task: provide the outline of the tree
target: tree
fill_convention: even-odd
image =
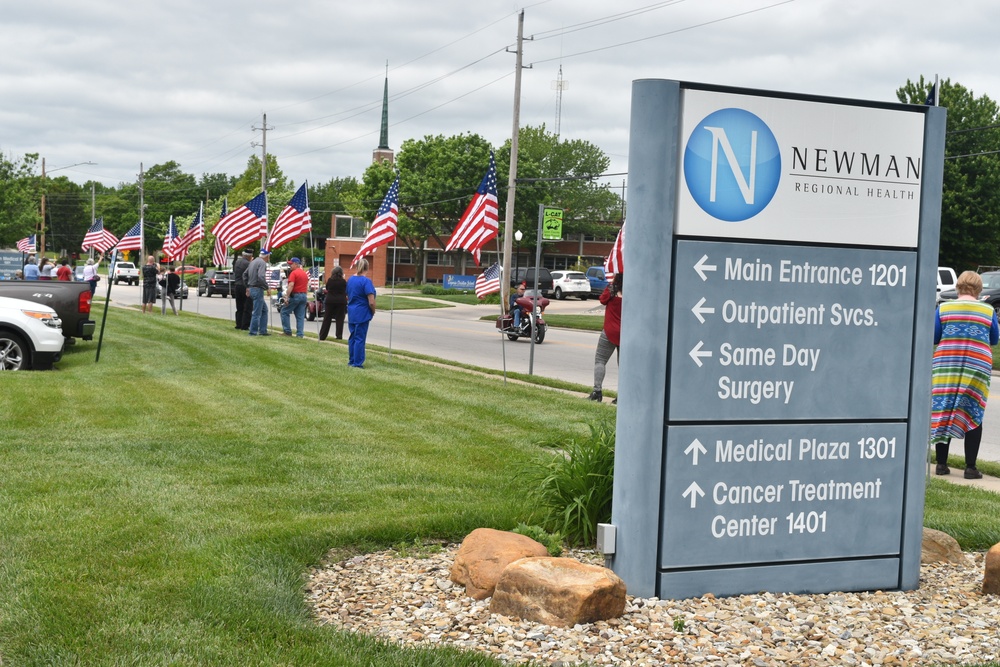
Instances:
[[[939,250],[939,264],[953,267],[957,270],[974,269],[980,265],[1000,265],[1000,127],[1000,110],[995,102],[986,96],[975,97],[971,91],[947,79],[939,83],[939,104],[947,109],[947,126],[941,218],[941,238]],[[903,103],[924,104],[932,84],[921,76],[917,82],[909,81],[897,91],[897,98]]]
[[[34,171],[38,158],[38,154],[27,154],[18,159],[0,154],[0,247],[13,247],[17,241],[35,232],[40,222],[40,191]]]
[[[538,204],[550,205],[564,210],[564,236],[573,234],[608,235],[610,222],[617,223],[610,228],[615,233],[622,220],[622,199],[616,194],[594,180],[607,171],[611,161],[601,149],[587,141],[579,140],[564,141],[554,134],[547,132],[544,125],[537,127],[524,127],[519,134],[518,167],[518,180],[515,204],[514,227],[522,231],[525,239],[522,243],[529,246],[534,244],[537,233]],[[509,139],[497,156],[498,174],[504,183],[508,181],[511,143]],[[530,179],[560,179],[530,181]]]

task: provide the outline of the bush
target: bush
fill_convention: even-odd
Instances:
[[[562,553],[562,536],[558,533],[549,533],[541,527],[536,525],[528,525],[522,522],[515,527],[512,532],[526,536],[545,546],[550,556],[559,557]]]
[[[560,450],[549,461],[529,470],[528,474],[538,479],[538,488],[535,494],[538,505],[544,513],[542,524],[549,531],[561,533],[570,544],[588,546],[595,545],[597,524],[610,521],[613,483],[615,435],[615,420],[611,417],[604,417],[589,424],[590,435],[586,439],[572,440],[560,446]]]

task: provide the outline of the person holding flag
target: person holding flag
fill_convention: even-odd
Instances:
[[[148,255],[146,263],[141,269],[142,281],[142,303],[141,307],[143,315],[147,312],[152,313],[156,302],[157,282],[159,275],[159,271],[153,255]]]

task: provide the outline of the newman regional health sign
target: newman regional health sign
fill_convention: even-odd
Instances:
[[[682,597],[705,594],[728,595],[766,590],[810,592],[916,587],[919,575],[924,459],[929,419],[929,377],[943,156],[944,113],[942,109],[810,97],[655,80],[634,81],[630,152],[629,241],[624,251],[629,274],[658,277],[629,284],[623,310],[621,377],[613,511],[616,540],[610,562],[634,594]]]

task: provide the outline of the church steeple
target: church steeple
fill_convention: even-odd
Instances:
[[[388,63],[386,66],[386,74],[384,86],[379,146],[373,152],[373,163],[387,161],[391,164],[394,163],[394,152],[388,144]]]

